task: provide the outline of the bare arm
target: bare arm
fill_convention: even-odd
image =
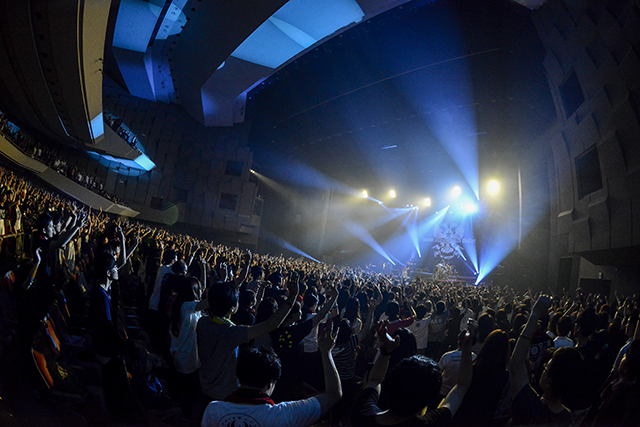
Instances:
[[[246,250],[244,257],[245,264],[243,265],[239,275],[235,280],[236,287],[240,287],[247,277],[251,262],[252,255],[250,251]]]
[[[378,336],[383,343],[380,354],[370,372],[366,383],[365,388],[375,388],[379,393],[380,389],[380,385],[385,378],[389,362],[389,358],[392,351],[400,345],[400,336],[393,338],[388,335],[386,328],[388,324],[388,320],[382,322],[378,322],[377,327]]]
[[[335,337],[331,336],[330,331],[324,331],[318,338],[318,343],[321,355],[324,374],[325,392],[315,397],[320,402],[321,412],[320,419],[327,416],[332,408],[340,401],[342,394],[341,383],[331,352],[335,342]]]
[[[327,315],[333,306],[337,298],[338,294],[337,290],[332,286],[328,291],[329,299],[325,303],[322,308],[317,314],[317,315],[312,318],[312,328],[316,326],[323,320],[324,320]]]
[[[121,226],[116,227],[116,231],[120,234],[121,246],[122,261],[120,265],[118,265],[118,268],[122,268],[126,263],[128,258],[126,247],[126,238],[123,230]]]
[[[59,249],[63,247],[68,244],[68,243],[78,231],[84,224],[84,218],[80,223],[80,225],[77,224],[73,227],[72,227],[67,231],[61,234],[56,240],[52,240],[49,246],[49,250]]]
[[[531,314],[522,333],[517,340],[515,347],[508,365],[510,376],[511,390],[512,396],[516,396],[521,389],[529,383],[529,379],[527,369],[525,363],[529,355],[532,335],[536,329],[538,320],[545,314],[551,303],[550,297],[545,295],[541,295],[533,306]]]
[[[373,321],[373,316],[375,309],[373,306],[369,305],[368,310],[367,318],[364,323],[362,328],[358,334],[357,336],[358,338],[358,342],[362,342],[371,329]]]
[[[41,258],[42,248],[40,248],[40,247],[36,249],[35,254],[36,261],[28,277],[24,282],[22,285],[25,290],[29,289],[32,285],[34,282],[37,271],[39,266],[41,262]]]
[[[458,382],[441,403],[439,407],[447,408],[451,411],[452,417],[454,417],[461,404],[467,391],[471,385],[472,375],[472,356],[471,349],[472,335],[466,330],[461,332],[461,359],[459,367]]]

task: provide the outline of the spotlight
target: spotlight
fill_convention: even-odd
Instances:
[[[390,196],[391,198],[395,198],[396,197],[396,193],[395,190],[391,190],[390,192]]]
[[[431,206],[431,200],[430,198],[426,198],[424,202],[424,205],[428,207],[429,206]]]
[[[454,186],[451,191],[451,193],[452,197],[456,198],[460,196],[462,192],[461,187],[459,186]]]
[[[499,193],[500,187],[499,183],[495,180],[490,180],[487,185],[487,189],[490,194],[495,195]]]
[[[367,198],[368,197],[368,193],[367,190],[363,190],[362,192],[362,196],[363,198]]]
[[[468,213],[472,213],[476,212],[478,208],[477,205],[471,202],[467,202],[464,206],[464,210]]]

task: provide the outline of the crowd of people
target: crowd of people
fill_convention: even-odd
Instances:
[[[19,128],[11,123],[4,115],[4,113],[0,112],[0,132],[9,141],[27,155],[45,164],[60,174],[68,178],[90,190],[115,203],[125,205],[124,201],[113,194],[105,191],[104,183],[100,178],[95,175],[82,170],[76,165],[71,165],[68,161],[63,159],[59,151],[47,144],[37,141],[21,132]]]
[[[127,141],[130,146],[136,150],[140,151],[139,145],[139,141],[136,135],[127,127],[123,123],[122,119],[114,114],[106,111],[104,113],[104,120],[123,140]]]
[[[62,342],[75,343],[76,352],[57,351],[57,370],[64,368],[65,375],[50,375],[49,388],[92,396],[105,405],[81,403],[71,408],[91,424],[144,423],[146,410],[176,407],[185,421],[204,426],[304,426],[322,423],[327,426],[514,425],[637,426],[640,422],[640,337],[638,296],[607,296],[574,292],[551,296],[517,287],[475,286],[445,280],[437,282],[386,275],[296,258],[254,253],[108,215],[33,186],[9,171],[0,170],[3,204],[21,207],[23,229],[33,231],[22,246],[4,238],[2,267],[14,276],[10,297],[15,309],[17,326],[10,341],[15,351],[2,351],[3,367],[11,366],[12,374],[33,370],[37,354],[48,354],[42,343],[56,334]],[[54,321],[61,305],[80,321],[86,336],[69,334]],[[90,382],[87,376],[75,378],[71,364],[92,363],[101,373],[101,381]],[[4,387],[20,385],[27,376],[5,380]],[[38,369],[46,370],[50,360],[45,357]]]

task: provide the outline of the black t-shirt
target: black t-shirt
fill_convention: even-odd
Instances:
[[[557,413],[552,412],[547,405],[543,403],[537,393],[532,389],[530,385],[525,385],[518,393],[511,404],[512,422],[512,426],[524,425],[566,426],[572,423],[571,413],[568,409]]]
[[[278,354],[281,359],[285,358],[292,353],[296,353],[305,336],[306,336],[311,332],[312,326],[312,319],[286,327],[276,329],[270,333],[273,345],[274,351]]]
[[[355,406],[351,415],[352,425],[355,427],[374,427],[382,425],[376,422],[376,414],[382,412],[378,406],[379,394],[375,388],[366,388],[362,393]],[[451,420],[451,411],[447,408],[439,408],[428,412],[422,417],[416,417],[395,425],[398,427],[420,427],[429,426],[431,427],[448,425]]]

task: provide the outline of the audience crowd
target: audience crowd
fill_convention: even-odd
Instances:
[[[637,426],[640,422],[640,337],[638,296],[584,294],[581,290],[552,296],[517,287],[475,286],[447,280],[435,281],[386,275],[359,269],[267,254],[258,254],[108,215],[33,186],[9,171],[0,170],[3,227],[21,236],[3,239],[2,250],[4,281],[2,290],[3,390],[15,390],[27,384],[69,411],[64,425],[100,425],[149,423],[150,413],[174,413],[184,421],[203,426],[326,426],[513,425]],[[13,211],[20,210],[20,227]]]
[[[140,151],[138,144],[139,141],[136,135],[125,125],[123,123],[122,119],[112,113],[105,111],[104,114],[104,119],[107,124],[124,140],[128,142],[131,147],[139,151]]]
[[[4,113],[0,112],[0,132],[9,141],[27,155],[45,164],[60,174],[72,180],[90,190],[115,203],[123,205],[125,204],[123,200],[104,190],[104,184],[102,180],[94,175],[81,170],[77,165],[69,165],[67,161],[63,159],[58,150],[41,142],[37,141],[21,132],[18,127],[14,125],[4,117]]]

